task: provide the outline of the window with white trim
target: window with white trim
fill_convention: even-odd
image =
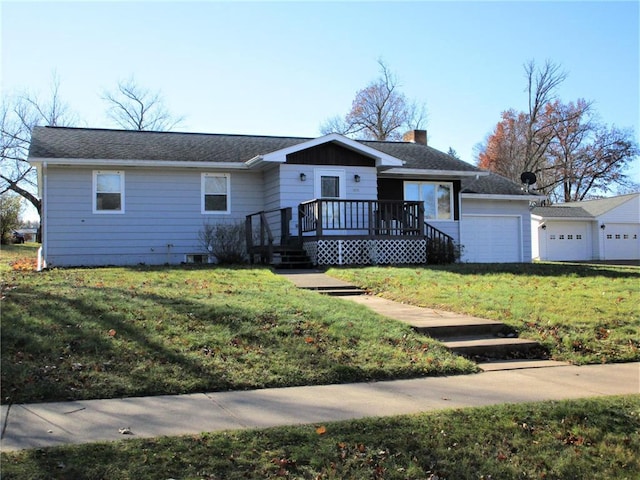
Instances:
[[[202,173],[201,178],[201,212],[204,214],[223,214],[230,213],[230,200],[229,196],[230,186],[230,175],[226,174]]]
[[[453,183],[449,182],[404,182],[404,194],[405,200],[410,201],[418,200],[424,202],[425,215],[425,219],[449,220],[453,220],[453,213],[454,209],[453,198]]]
[[[124,213],[124,172],[120,171],[93,171],[93,213],[108,214],[120,214]]]

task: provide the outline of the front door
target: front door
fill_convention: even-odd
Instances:
[[[345,176],[345,171],[336,169],[315,169],[314,189],[315,197],[322,200],[340,199],[344,199],[346,195]],[[338,230],[344,227],[341,223],[342,216],[340,211],[342,210],[340,202],[326,201],[322,203],[322,210],[320,214],[323,230],[326,229]]]

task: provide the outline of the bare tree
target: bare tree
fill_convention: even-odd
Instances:
[[[53,73],[48,99],[43,100],[34,94],[26,93],[3,97],[0,115],[0,149],[1,153],[0,162],[0,193],[13,191],[31,203],[38,213],[41,214],[41,200],[36,196],[37,186],[36,170],[28,163],[28,152],[31,139],[31,132],[35,126],[70,126],[77,123],[77,118],[70,110],[67,104],[61,100],[59,78]]]
[[[532,171],[537,172],[541,169],[540,165],[544,160],[547,148],[553,136],[553,131],[543,117],[545,106],[555,99],[555,90],[567,77],[567,73],[562,71],[559,65],[547,60],[542,68],[537,68],[535,63],[532,59],[524,68],[527,81],[528,103],[528,111],[523,171]]]
[[[405,95],[398,90],[399,85],[395,77],[382,60],[378,60],[381,72],[380,77],[372,82],[365,88],[357,92],[350,111],[344,117],[336,116],[329,119],[320,127],[323,134],[338,133],[364,139],[383,140],[391,140],[400,139],[405,130],[421,128],[426,122],[426,107],[413,101],[408,100]]]
[[[108,105],[107,115],[121,128],[129,130],[141,130],[168,131],[173,129],[183,121],[183,117],[177,117],[169,112],[160,93],[151,91],[138,85],[133,77],[127,80],[118,82],[117,88],[114,92],[105,91],[102,98]]]

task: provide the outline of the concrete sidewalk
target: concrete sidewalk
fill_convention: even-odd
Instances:
[[[61,445],[172,435],[182,435],[233,429],[257,428],[281,425],[312,424],[365,417],[415,413],[439,409],[480,406],[497,404],[640,393],[640,363],[504,370],[469,375],[369,383],[269,389],[239,392],[223,392],[186,395],[2,406],[2,433],[1,450],[5,451]]]

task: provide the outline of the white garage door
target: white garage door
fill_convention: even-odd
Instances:
[[[588,225],[583,222],[547,222],[547,229],[542,231],[541,235],[546,235],[547,249],[547,254],[546,259],[553,261],[583,261],[592,259],[592,254],[588,237]]]
[[[462,261],[482,263],[503,263],[522,262],[521,218],[516,216],[468,215],[463,215],[460,226],[461,232],[461,243],[463,247]]]
[[[607,223],[604,232],[604,259],[609,260],[627,260],[640,259],[640,226],[636,224],[623,224]]]

